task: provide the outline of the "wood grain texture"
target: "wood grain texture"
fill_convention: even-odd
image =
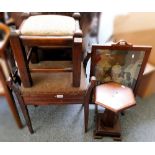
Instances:
[[[3,71],[1,64],[0,67],[0,75],[1,85],[3,88],[3,94],[0,95],[6,96],[5,97],[12,113],[16,123],[19,128],[22,128],[22,123],[20,119],[20,118],[16,105],[15,101],[13,97],[12,92],[7,83],[7,80],[4,74],[4,69]],[[6,55],[6,52],[5,54],[7,47],[8,49],[8,44],[9,40],[10,32],[9,28],[5,25],[1,23],[0,24],[0,28],[3,32],[4,30],[5,35],[3,39],[0,43],[0,58],[4,60],[6,64],[6,67],[9,73],[10,74],[8,66],[9,66],[8,63]]]
[[[128,108],[136,105],[136,103],[133,92],[130,88],[126,87],[123,85],[113,82],[110,82],[96,86],[95,91],[95,104],[97,104],[116,113],[117,113],[124,110]]]
[[[27,62],[27,58],[26,54],[24,50],[24,47],[22,48],[21,42],[18,36],[19,35],[16,35],[12,34],[10,38],[10,41],[11,47],[13,51],[13,53],[17,62],[18,67],[19,69],[21,80],[24,86],[27,87],[31,87],[32,85],[32,81],[31,76],[29,70],[28,64]]]

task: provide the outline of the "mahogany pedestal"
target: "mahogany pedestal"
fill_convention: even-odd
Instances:
[[[94,138],[101,138],[104,136],[109,136],[113,137],[114,140],[116,140],[120,141],[121,139],[121,131],[119,119],[119,113],[135,105],[136,103],[133,92],[131,89],[125,86],[118,83],[113,82],[110,82],[96,86],[95,90],[95,94],[96,114],[96,128],[94,132]],[[105,109],[104,113],[99,113],[97,107],[99,105],[105,108]]]
[[[119,115],[111,111],[106,109],[104,112],[105,113],[97,113],[95,117],[96,126],[94,132],[94,138],[99,139],[105,136],[109,136],[113,137],[114,141],[115,140],[121,141],[121,128],[119,119]]]

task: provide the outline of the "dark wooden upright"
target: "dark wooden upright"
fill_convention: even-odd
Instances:
[[[26,87],[31,87],[32,85],[32,81],[31,76],[29,70],[28,63],[25,50],[21,43],[21,41],[19,37],[19,31],[16,30],[16,31],[11,32],[10,42],[12,50],[13,50],[14,54],[16,60],[18,65],[19,71],[23,85]]]
[[[22,128],[22,123],[20,119],[20,118],[15,102],[14,98],[12,94],[12,90],[9,87],[8,83],[11,78],[11,73],[8,66],[9,66],[8,63],[7,57],[5,51],[7,50],[8,46],[9,39],[10,35],[10,31],[9,28],[5,25],[1,23],[0,24],[0,31],[1,29],[4,33],[5,34],[3,39],[4,40],[0,41],[0,58],[3,64],[0,64],[0,80],[2,84],[2,86],[4,90],[4,91],[3,95],[5,96],[11,111],[18,127],[21,128]],[[7,71],[7,77],[5,74]],[[9,77],[10,75],[10,79]]]

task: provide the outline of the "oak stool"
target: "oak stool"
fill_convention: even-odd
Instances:
[[[19,69],[20,74],[22,83],[23,83],[24,87],[30,87],[33,85],[31,76],[29,73],[29,60],[31,59],[31,55],[37,57],[37,48],[48,48],[52,49],[51,51],[54,49],[61,48],[65,49],[66,48],[71,48],[72,50],[72,68],[59,68],[43,68],[38,70],[36,69],[32,70],[32,72],[57,72],[55,71],[60,72],[60,71],[65,72],[72,72],[73,80],[73,86],[75,87],[79,87],[80,85],[81,64],[82,56],[82,31],[81,31],[79,23],[80,15],[79,13],[74,13],[72,17],[63,15],[37,15],[31,16],[24,20],[20,26],[20,28],[12,31],[10,40]],[[23,55],[20,54],[23,53]]]

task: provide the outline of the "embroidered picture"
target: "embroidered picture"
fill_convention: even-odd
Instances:
[[[120,50],[98,49],[96,55],[96,66],[95,73],[97,80],[101,82],[101,83],[113,81],[119,83],[123,84],[131,88],[134,88],[137,79],[140,71],[141,65],[142,65],[145,54],[145,52],[143,51],[138,52],[134,51],[124,51]]]

